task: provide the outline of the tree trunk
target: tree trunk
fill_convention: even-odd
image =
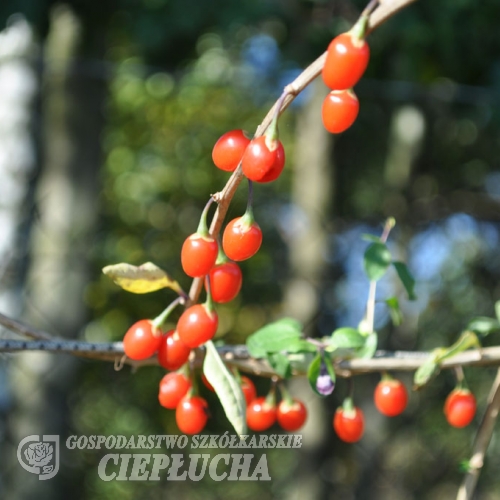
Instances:
[[[74,71],[73,65],[82,42],[80,21],[67,6],[61,5],[52,9],[49,34],[44,47],[44,72],[42,84],[42,122],[41,147],[42,167],[35,194],[38,219],[33,228],[31,239],[31,260],[27,277],[24,321],[67,338],[78,337],[85,324],[87,314],[83,299],[84,288],[89,279],[89,257],[97,220],[96,206],[98,201],[98,173],[101,160],[99,143],[103,123],[101,113],[105,90],[104,82],[90,79]],[[15,405],[10,420],[14,446],[24,437],[31,434],[59,434],[64,443],[63,433],[67,409],[66,399],[78,361],[69,357],[54,357],[40,353],[27,353],[16,356],[11,373]],[[64,471],[59,471],[59,478],[49,481],[39,481],[37,477],[18,467],[13,469],[12,480],[8,487],[8,498],[38,499],[45,498],[55,499],[67,497],[57,485],[58,479],[64,479]]]

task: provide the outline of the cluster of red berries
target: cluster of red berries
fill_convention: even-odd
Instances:
[[[408,394],[406,388],[402,382],[385,375],[384,377],[377,385],[374,394],[374,403],[379,412],[388,417],[394,417],[401,414],[405,410],[408,400]],[[346,398],[343,405],[336,410],[333,421],[333,426],[335,431],[340,439],[346,442],[351,443],[357,442],[362,437],[364,430],[364,415],[361,409],[353,405],[351,398]]]
[[[209,415],[209,409],[207,401],[203,398],[199,396],[193,395],[192,384],[191,380],[181,371],[176,372],[171,372],[165,375],[160,382],[158,399],[161,405],[166,408],[176,410],[176,422],[182,433],[189,434],[197,434],[203,430],[207,422]],[[245,376],[238,376],[239,381],[247,404],[251,401],[256,398],[256,390],[252,380]],[[213,388],[204,375],[202,374],[201,378],[204,384],[209,390],[213,391]]]
[[[276,406],[274,391],[271,391],[267,397],[258,396],[255,386],[251,380],[245,376],[240,376],[240,382],[247,406],[246,417],[248,428],[257,432],[263,431],[268,429],[276,422],[286,431],[292,432],[301,428],[304,424],[307,418],[307,410],[303,402],[297,399],[291,399],[285,388],[282,387],[283,400]],[[205,385],[211,390],[214,390],[203,375],[202,379]]]
[[[304,424],[307,418],[307,409],[303,402],[296,398],[291,398],[283,387],[282,392],[283,398],[277,406],[276,403],[273,390],[267,397],[255,397],[251,402],[247,404],[246,418],[248,427],[252,430],[258,432],[268,430],[276,421],[283,430],[290,432],[298,431]]]
[[[250,140],[244,134],[242,130],[232,130],[221,136],[213,148],[212,157],[215,165],[222,170],[229,171],[234,171],[241,161],[243,174],[251,181],[266,183],[276,180],[282,172],[285,162],[285,154],[283,146],[277,135],[277,127],[275,122],[269,128],[265,135]]]
[[[208,403],[204,398],[192,394],[192,384],[190,379],[182,372],[170,372],[165,375],[160,382],[159,389],[158,399],[162,407],[176,410],[176,422],[179,429],[186,434],[197,434],[203,430],[207,422],[209,415]]]
[[[408,401],[408,394],[405,386],[400,380],[385,377],[377,384],[374,394],[374,403],[379,412],[388,417],[394,417],[401,414],[406,408]],[[341,440],[350,443],[360,441],[364,431],[364,414],[359,407],[354,406],[350,398],[346,398],[343,405],[336,410],[333,421],[333,426],[336,433]],[[446,419],[451,426],[459,428],[465,427],[471,423],[476,413],[476,401],[474,396],[468,389],[457,387],[448,396],[445,402],[444,411]]]
[[[325,62],[322,72],[322,76],[325,83],[331,90],[323,102],[322,111],[322,118],[325,128],[331,133],[340,133],[348,129],[356,120],[359,110],[359,102],[352,88],[359,80],[365,71],[369,61],[370,52],[369,47],[364,38],[364,29],[357,24],[351,31],[339,35],[330,42]]]

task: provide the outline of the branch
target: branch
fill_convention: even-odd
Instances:
[[[20,340],[0,339],[0,352],[41,351],[71,354],[76,356],[105,361],[116,361],[124,357],[123,342],[103,343],[94,343],[53,338],[49,340],[26,341]],[[370,359],[347,359],[339,360],[335,366],[336,371],[339,376],[348,377],[355,375],[374,372],[395,371],[413,371],[417,369],[427,360],[431,353],[424,351],[377,351],[374,357]],[[245,345],[225,345],[217,348],[220,355],[227,364],[235,366],[244,371],[263,376],[271,377],[277,375],[264,359],[255,359],[250,356]],[[500,346],[466,351],[446,360],[441,364],[441,368],[453,368],[459,366],[489,366],[500,365]],[[299,376],[305,375],[310,361],[309,356],[302,354],[290,355],[294,375]],[[143,361],[135,361],[128,358],[123,359],[123,363],[136,367],[142,366],[159,365],[156,356]],[[195,366],[201,366],[204,356],[204,349],[197,349],[194,362]]]
[[[0,313],[0,324],[6,328],[22,336],[34,339],[43,340],[49,340],[53,338],[50,334],[40,330],[38,330],[19,322]]]
[[[500,409],[500,368],[492,385],[488,399],[487,407],[481,423],[476,435],[473,447],[473,452],[469,464],[469,468],[458,491],[457,500],[472,500],[476,485],[482,468],[484,463],[484,459],[494,428]]]
[[[286,110],[291,103],[321,72],[325,62],[326,56],[326,51],[312,63],[291,83],[284,88],[284,100],[277,100],[257,129],[254,137],[259,137],[263,134],[271,122],[277,106],[281,104],[280,115]],[[222,190],[213,196],[218,205],[210,226],[210,233],[215,239],[220,232],[224,220],[229,206],[239,185],[244,177],[240,163]],[[370,14],[367,33],[371,32],[396,13],[417,0],[383,0],[378,7]],[[197,302],[198,298],[203,286],[203,278],[195,278],[192,283],[189,294],[191,303]]]

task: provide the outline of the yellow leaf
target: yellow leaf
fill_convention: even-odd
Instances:
[[[125,263],[121,263],[104,267],[102,272],[109,277],[119,286],[125,290],[137,294],[141,294],[153,292],[163,288],[170,288],[180,294],[184,293],[177,281],[173,280],[167,273],[151,262],[147,262],[138,267]]]

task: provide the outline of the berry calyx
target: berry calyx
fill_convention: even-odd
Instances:
[[[249,179],[256,182],[265,183],[273,181],[277,179],[283,170],[285,162],[285,153],[282,143],[278,139],[272,140],[265,136],[261,136],[252,140],[246,149],[242,159],[242,169],[245,176]]]
[[[182,342],[177,331],[171,330],[162,337],[158,353],[158,361],[161,366],[168,370],[173,371],[178,369],[187,362],[191,349]]]
[[[292,401],[282,400],[278,406],[277,411],[277,420],[279,425],[285,430],[291,432],[300,429],[304,424],[307,418],[307,410],[303,402],[297,399],[293,399]]]
[[[358,28],[356,24],[351,31],[339,35],[332,40],[328,47],[325,63],[322,72],[322,76],[325,84],[332,90],[344,90],[353,87],[359,80],[365,71],[369,61],[370,53],[369,47],[363,37],[363,33]]]
[[[212,297],[213,301],[217,303],[226,303],[232,301],[238,294],[242,285],[242,273],[240,268],[235,262],[225,262],[214,266],[209,273]]]
[[[359,102],[356,96],[352,90],[343,90],[333,91],[328,94],[323,102],[322,109],[322,119],[324,127],[328,132],[338,134],[348,129],[353,124],[357,117],[359,110]]]
[[[269,402],[267,397],[258,397],[252,401],[247,407],[246,416],[248,427],[254,431],[264,431],[271,427],[276,422],[276,407],[273,401]]]
[[[208,304],[195,304],[184,311],[177,323],[177,330],[181,341],[189,348],[196,348],[214,337],[218,326],[218,316],[215,310],[211,310]]]
[[[182,373],[176,372],[172,372],[165,375],[160,382],[158,398],[161,405],[168,409],[175,409],[178,405],[182,398],[184,398],[191,388],[191,383],[188,377],[187,377]]]
[[[262,242],[262,232],[259,226],[253,218],[253,212],[247,208],[247,212],[241,217],[236,218],[229,222],[226,227],[223,234],[222,243],[223,249],[226,255],[233,261],[242,261],[247,259],[256,254],[260,247]]]
[[[240,379],[241,388],[244,395],[247,406],[254,400],[255,400],[257,396],[257,392],[254,384],[251,379],[246,376],[242,375]]]
[[[179,403],[176,408],[176,422],[181,432],[192,435],[201,432],[204,428],[207,422],[209,414],[208,409],[208,404],[205,399],[198,396],[185,396]]]
[[[150,320],[144,319],[133,324],[126,333],[123,340],[123,346],[126,356],[134,360],[144,360],[156,353],[160,346],[162,338],[162,333],[160,329],[155,327]]]
[[[386,416],[391,417],[397,416],[403,412],[407,405],[408,399],[408,394],[406,388],[402,382],[396,379],[384,378],[377,385],[374,394],[374,403],[379,412]]]
[[[451,426],[459,428],[465,427],[471,423],[475,415],[477,406],[475,396],[467,389],[458,387],[449,394],[444,405],[444,412],[446,419]]]
[[[360,440],[364,431],[364,415],[360,408],[354,406],[350,398],[346,398],[342,407],[339,407],[336,411],[333,420],[333,427],[336,433],[341,440],[348,443],[353,443]]]
[[[242,130],[232,130],[222,135],[215,144],[212,153],[212,158],[214,163],[219,169],[232,172],[236,169],[241,160],[246,148],[250,142],[250,139],[245,136]]]

